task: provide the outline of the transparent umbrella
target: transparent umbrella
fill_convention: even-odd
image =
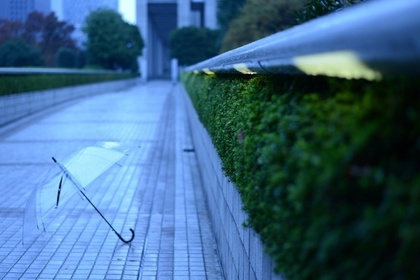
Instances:
[[[129,243],[134,239],[135,235],[134,230],[130,228],[131,234],[131,238],[127,240],[122,237],[100,211],[92,202],[86,194],[85,190],[94,180],[114,166],[119,164],[122,159],[128,155],[130,148],[119,143],[115,142],[102,142],[95,145],[88,146],[72,154],[62,161],[58,161],[53,157],[52,159],[56,165],[47,176],[46,179],[37,184],[28,199],[25,211],[23,227],[23,243],[42,232],[45,232],[45,226],[44,222],[46,218],[51,216],[57,208],[64,204],[71,197],[77,193],[92,206],[111,228],[121,241],[125,243]]]

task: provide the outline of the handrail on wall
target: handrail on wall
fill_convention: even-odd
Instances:
[[[293,74],[302,73],[308,75],[321,75],[351,79],[356,78],[371,80],[379,80],[384,76],[407,75],[420,75],[420,1],[416,0],[371,0],[319,18],[243,46],[186,68],[186,72],[213,74],[219,73],[228,74]]]

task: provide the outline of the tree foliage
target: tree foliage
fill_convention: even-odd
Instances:
[[[239,13],[245,2],[245,0],[218,0],[217,18],[221,30],[227,30],[231,21],[236,18]]]
[[[106,69],[120,69],[138,71],[137,57],[141,55],[144,43],[139,30],[137,26],[129,24],[123,20],[122,16],[113,10],[101,9],[91,13],[86,19],[83,29],[88,38],[87,45],[88,62]]]
[[[232,21],[222,43],[221,52],[224,52],[238,47],[285,29],[295,24],[295,18],[293,11],[297,9],[302,5],[300,0],[248,0],[243,7],[237,18]]]
[[[328,14],[332,12],[341,10],[349,6],[362,2],[365,2],[369,0],[343,0],[339,1],[335,0],[308,0],[306,4],[305,4],[303,8],[295,12],[297,23],[302,23],[321,16]]]
[[[43,62],[40,51],[22,40],[9,40],[4,43],[0,45],[0,67],[18,67],[39,66],[43,65]]]
[[[229,28],[230,23],[237,17],[241,10],[246,0],[218,0],[217,16],[219,27],[219,37],[218,41],[221,43],[222,40],[226,33]]]
[[[63,21],[58,20],[54,13],[51,13],[44,18],[42,29],[38,31],[38,35],[34,39],[34,43],[39,46],[43,55],[47,65],[54,65],[56,52],[61,48],[65,47],[66,48],[77,49],[75,41],[70,37],[75,28],[71,25]],[[29,14],[27,22],[31,20],[31,16]]]
[[[222,32],[224,36],[221,46],[221,52],[236,48],[264,37],[293,26],[335,11],[338,11],[355,4],[369,0],[266,0],[247,0],[238,14],[233,13],[230,11],[238,11],[232,8],[233,4],[236,3],[236,8],[241,7],[238,3],[242,0],[220,0],[219,4],[223,2],[229,3],[225,12],[223,7],[219,7],[218,17]],[[222,30],[227,27],[227,32]]]
[[[177,58],[180,65],[191,65],[198,62],[209,58],[216,55],[218,49],[216,45],[217,31],[206,28],[188,27],[182,27],[184,28],[177,29],[172,32],[170,38],[171,53],[171,57]]]
[[[19,21],[15,21],[6,19],[0,19],[0,44],[4,43],[7,41],[11,40],[22,39],[23,33],[25,32],[23,23]]]
[[[12,40],[20,40],[36,48],[40,51],[44,61],[47,66],[55,66],[55,55],[60,48],[70,48],[76,50],[77,48],[75,41],[71,37],[71,35],[74,30],[74,26],[69,24],[64,21],[59,21],[55,14],[51,13],[47,15],[37,12],[32,12],[26,18],[25,22],[16,21],[12,21],[4,19],[0,19],[0,44]]]

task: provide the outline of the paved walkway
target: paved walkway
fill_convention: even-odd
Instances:
[[[43,112],[0,129],[0,279],[223,279],[202,191],[200,178],[187,124],[182,98],[177,94],[179,85],[164,81],[156,81],[136,86],[125,91],[100,95],[75,101]],[[123,244],[87,202],[75,195],[46,224],[47,231],[32,242],[22,245],[22,230],[24,210],[29,194],[44,172],[53,166],[52,156],[60,160],[73,151],[98,141],[116,141],[142,146],[132,154],[131,161],[115,173],[110,173],[103,179],[107,186],[87,189],[87,193],[90,198],[126,239],[130,237],[129,228],[135,228],[136,236],[131,245]]]

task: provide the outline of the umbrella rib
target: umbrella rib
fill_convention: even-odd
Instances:
[[[61,190],[62,187],[63,177],[62,175],[59,183],[59,185],[57,195],[56,207],[54,208],[57,208],[59,203]]]
[[[71,173],[61,164],[53,157],[52,158],[53,160],[60,168],[66,175],[66,176],[72,183],[76,185],[82,195],[92,206],[103,219],[109,226],[117,236],[119,239],[125,243],[129,243],[134,239],[135,235],[135,234],[134,230],[130,228],[129,230],[130,230],[132,235],[130,239],[129,240],[125,240],[116,230],[100,211],[87,196],[82,190],[82,186],[75,180],[74,179]]]

